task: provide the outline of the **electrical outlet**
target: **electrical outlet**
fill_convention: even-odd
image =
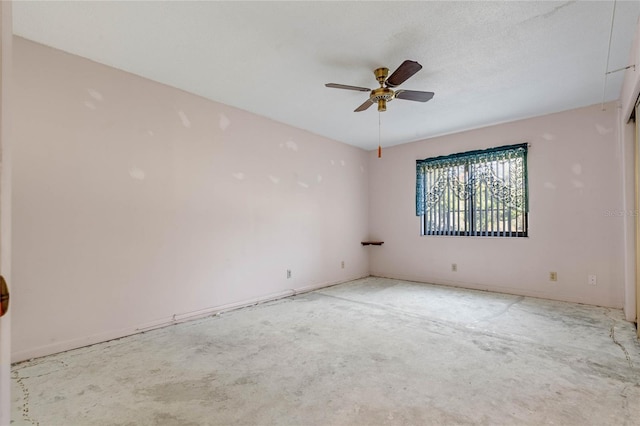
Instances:
[[[453,272],[457,272],[457,265],[456,263],[452,263],[451,266],[451,271]]]
[[[290,279],[292,275],[291,270],[288,269],[286,272],[286,275],[287,279]]]
[[[550,272],[549,275],[549,280],[554,282],[557,281],[558,277],[557,276],[557,272]]]
[[[592,274],[588,275],[588,284],[594,286],[598,285],[597,284],[597,278],[595,274]]]
[[[344,269],[345,267],[345,262],[343,261],[341,261],[341,268]]]

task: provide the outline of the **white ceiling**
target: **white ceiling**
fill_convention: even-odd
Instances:
[[[377,88],[372,70],[383,65],[392,71],[405,59],[417,60],[424,68],[399,88],[436,92],[434,99],[426,103],[394,100],[381,116],[382,146],[389,146],[434,136],[599,103],[602,99],[614,1],[450,2],[267,2],[162,2],[156,1],[134,2],[17,2],[13,4],[14,34],[108,65],[352,145],[373,150],[378,144],[378,113],[375,107],[357,114],[352,111],[367,99],[367,93],[325,88],[324,83],[330,82]],[[608,70],[626,67],[640,7],[639,1],[617,1]],[[605,91],[605,101],[618,99],[623,73],[609,74]]]

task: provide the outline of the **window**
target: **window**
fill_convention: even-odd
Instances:
[[[421,235],[519,237],[526,237],[528,229],[527,150],[527,144],[519,144],[416,161],[416,214],[421,217]]]

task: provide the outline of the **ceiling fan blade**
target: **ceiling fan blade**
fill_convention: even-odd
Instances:
[[[355,108],[354,112],[360,112],[365,110],[369,108],[374,103],[370,100],[368,100],[366,101],[356,109]]]
[[[422,67],[419,63],[415,61],[406,60],[386,79],[386,85],[389,87],[397,87],[419,71]]]
[[[371,89],[362,87],[346,85],[333,83],[328,83],[324,86],[331,88],[343,89],[359,91],[367,92],[371,91]]]
[[[422,102],[426,102],[430,100],[434,97],[434,93],[432,92],[417,91],[409,90],[399,90],[395,92],[395,98],[400,99],[415,101]]]

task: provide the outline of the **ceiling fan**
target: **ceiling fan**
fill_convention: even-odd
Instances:
[[[326,87],[332,88],[352,90],[366,92],[370,92],[369,98],[364,103],[354,110],[354,112],[360,112],[365,110],[375,103],[378,103],[378,112],[386,111],[386,103],[394,99],[401,99],[422,102],[426,102],[433,98],[434,93],[430,92],[407,90],[392,90],[401,84],[418,72],[422,67],[417,61],[405,60],[389,77],[389,69],[384,67],[375,69],[374,74],[381,87],[375,89],[332,83],[325,84]]]

